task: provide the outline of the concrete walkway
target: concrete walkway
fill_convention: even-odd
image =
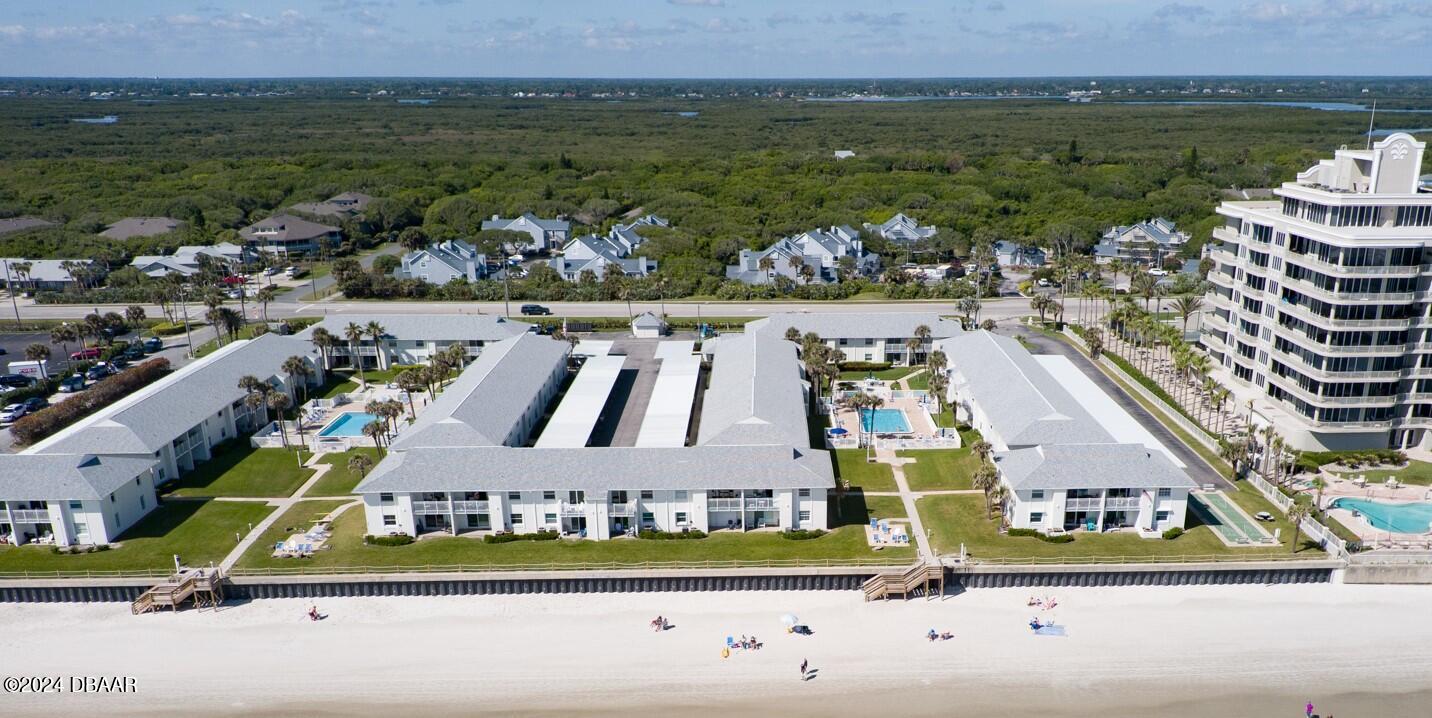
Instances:
[[[256,525],[220,563],[220,567],[225,571],[231,569],[245,552],[291,507],[300,500],[304,500],[306,492],[333,468],[333,464],[319,463],[324,454],[314,454],[303,466],[314,469],[315,473],[289,497],[278,499],[258,499],[276,507],[271,513]]]
[[[877,450],[875,455],[877,462],[890,464],[898,490],[898,492],[906,511],[919,556],[922,560],[934,562],[937,556],[930,545],[916,506],[917,495],[911,491],[903,471],[903,465],[915,460],[897,456],[895,452],[890,450]]]

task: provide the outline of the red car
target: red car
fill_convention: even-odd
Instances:
[[[74,352],[70,354],[70,359],[78,361],[98,359],[101,354],[101,350],[96,347],[91,347]]]

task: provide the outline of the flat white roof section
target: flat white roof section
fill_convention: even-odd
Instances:
[[[690,353],[693,342],[664,342],[658,347],[656,355],[661,358],[661,364],[635,445],[639,447],[684,447],[693,406],[702,357]]]
[[[626,356],[595,356],[587,359],[575,378],[535,444],[536,448],[580,448],[586,446],[623,366]]]
[[[663,341],[659,343],[653,357],[660,359],[666,359],[675,358],[679,359],[689,357],[693,355],[695,342],[690,340],[674,340],[670,341]]]
[[[1132,416],[1121,407],[1066,357],[1059,355],[1032,355],[1035,359],[1117,442],[1141,444],[1147,448],[1161,452],[1176,466],[1182,470],[1188,467],[1182,462]]]
[[[572,352],[574,356],[583,356],[592,357],[609,355],[614,342],[610,340],[597,340],[585,339],[578,342]]]

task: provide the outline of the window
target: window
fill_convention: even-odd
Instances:
[[[1045,494],[1044,490],[1032,490],[1031,493],[1031,500],[1042,500],[1045,498]]]
[[[77,539],[88,539],[88,533],[89,533],[87,524],[83,522],[75,522],[74,524],[75,534]]]
[[[397,526],[397,517],[393,515],[383,515],[383,526]]]
[[[1158,491],[1158,498],[1167,498],[1171,497],[1171,488],[1159,488]]]
[[[1042,512],[1031,512],[1030,515],[1029,522],[1032,524],[1040,524],[1044,522],[1044,517]]]
[[[557,524],[557,513],[544,513],[544,523],[548,525]]]
[[[510,491],[507,495],[508,499],[512,501],[521,501],[521,492],[514,491]]]
[[[654,492],[650,490],[642,490],[639,497],[643,500],[653,500],[654,496]]]
[[[803,523],[809,522],[811,517],[810,516],[810,511],[806,510],[798,512],[798,520]]]
[[[688,500],[688,491],[684,490],[677,490],[674,497],[676,501],[684,501]]]
[[[139,498],[139,504],[142,510],[147,509],[146,500],[142,494]]]
[[[519,513],[511,513],[509,516],[509,522],[514,526],[519,526],[523,524],[523,516]]]
[[[543,491],[543,500],[551,501],[556,499],[556,495],[555,491]]]
[[[114,494],[109,494],[109,498],[112,504],[116,502],[116,498]]]
[[[380,502],[387,503],[392,502],[394,499],[392,493],[380,493]]]
[[[810,489],[798,489],[798,496],[803,497],[810,497]]]
[[[1156,512],[1156,522],[1160,523],[1165,522],[1169,519],[1170,512],[1165,510],[1161,510]]]
[[[78,511],[83,509],[83,503],[80,501],[69,501],[69,509]]]
[[[643,525],[649,525],[654,524],[654,514],[651,512],[641,512],[641,521]]]
[[[675,512],[675,521],[678,526],[686,525],[687,521],[687,512]]]

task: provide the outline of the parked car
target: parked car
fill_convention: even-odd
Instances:
[[[294,266],[289,266],[284,271],[286,277],[290,279],[294,279],[304,275],[307,272],[302,267]]]
[[[49,406],[48,400],[42,397],[33,397],[22,402],[21,402],[26,408],[26,413],[33,413]]]
[[[25,405],[21,403],[15,403],[4,406],[0,411],[0,424],[12,424],[24,416],[27,412]]]
[[[0,386],[12,388],[28,388],[35,383],[35,379],[23,374],[0,374]]]
[[[107,364],[97,364],[89,369],[85,376],[89,379],[97,381],[105,378],[114,373]]]
[[[279,269],[276,267],[271,267],[266,267],[262,272],[262,276],[273,276],[279,273]]]
[[[2,356],[8,354],[8,352],[4,347],[0,347],[0,356]]]
[[[163,340],[156,336],[143,340],[143,349],[145,353],[152,353],[157,352],[163,349]]]
[[[74,361],[81,361],[98,359],[101,354],[101,349],[97,347],[90,347],[70,353],[70,359]]]
[[[130,361],[141,361],[145,355],[145,348],[139,343],[134,343],[125,348],[121,356],[124,359]]]
[[[525,304],[520,307],[521,314],[530,316],[535,315],[551,315],[550,309],[544,306],[535,304]]]
[[[111,358],[108,364],[113,373],[128,368],[129,362],[121,356]]]
[[[59,391],[67,393],[82,391],[85,387],[85,377],[78,374],[74,374],[61,379],[59,383]]]

